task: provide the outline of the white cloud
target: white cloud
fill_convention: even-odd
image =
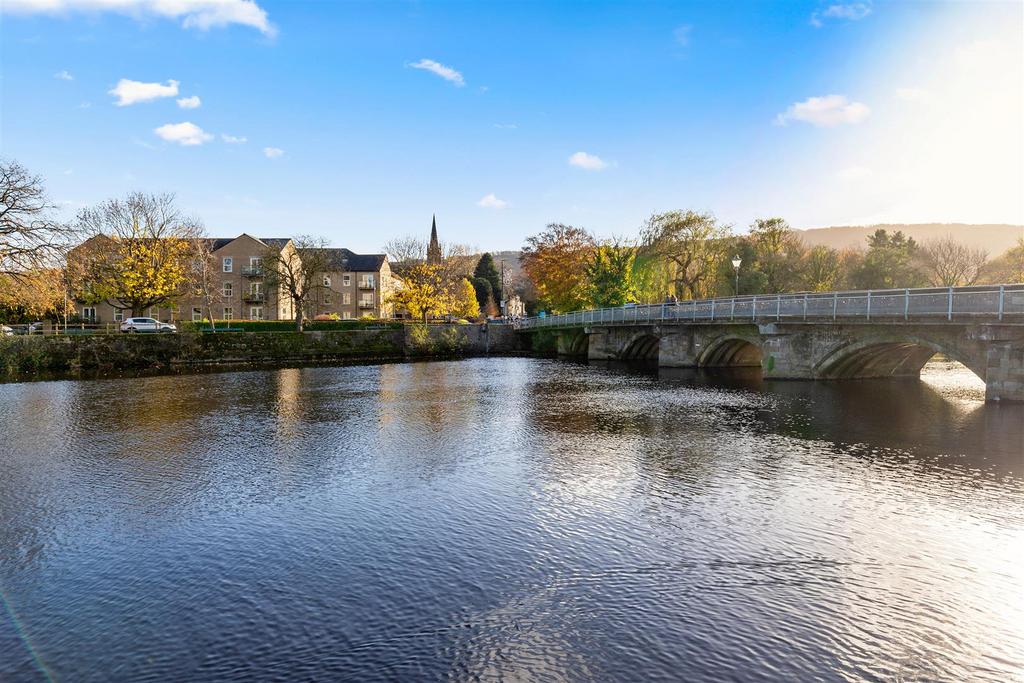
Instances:
[[[225,143],[232,144],[242,144],[247,142],[247,138],[243,136],[235,136],[221,133],[221,138]]]
[[[598,171],[607,168],[609,164],[598,156],[589,154],[581,151],[571,155],[568,160],[568,164],[590,171]]]
[[[253,0],[3,0],[3,12],[22,14],[46,14],[57,15],[77,12],[88,13],[113,12],[139,19],[143,19],[152,16],[181,21],[183,27],[204,30],[236,24],[255,28],[265,35],[272,37],[276,34],[276,28],[269,22],[266,12]]]
[[[176,124],[166,124],[155,129],[154,131],[158,136],[166,141],[176,143],[185,146],[193,146],[200,145],[214,138],[212,135],[205,132],[198,126],[190,122],[183,122]]]
[[[838,171],[837,175],[841,180],[849,182],[862,180],[872,175],[871,169],[863,166],[851,166]]]
[[[409,64],[410,68],[425,70],[435,74],[455,84],[456,86],[461,87],[465,85],[465,81],[462,74],[458,71],[450,67],[429,59],[422,59],[418,62]]]
[[[70,81],[74,80],[73,76],[66,70],[62,70],[54,74],[54,78],[59,80]]]
[[[168,80],[166,85],[159,83],[146,83],[122,78],[108,93],[118,98],[116,106],[126,106],[141,102],[146,102],[161,98],[177,96],[179,82],[175,80]]]
[[[514,123],[494,123],[494,127],[498,129],[517,129],[518,125]]]
[[[268,158],[273,159],[281,157],[285,153],[283,149],[278,148],[274,147],[264,147],[263,150],[264,155]]]
[[[842,124],[857,124],[862,122],[870,115],[870,110],[865,104],[858,102],[850,102],[846,96],[840,95],[827,95],[820,97],[811,97],[804,101],[790,105],[785,112],[778,115],[775,120],[776,125],[785,125],[791,121],[803,121],[819,127],[830,127]]]
[[[201,107],[201,100],[199,96],[193,96],[177,99],[176,101],[179,107],[183,109],[195,109]]]
[[[817,28],[822,27],[826,19],[835,19],[855,21],[865,18],[873,11],[870,3],[856,2],[858,3],[840,4],[834,4],[827,7],[826,9],[812,13],[810,20],[810,24]]]
[[[690,42],[690,37],[692,30],[692,25],[686,24],[676,27],[673,31],[673,36],[677,44],[683,46],[687,46]]]
[[[503,209],[509,206],[508,202],[497,198],[495,194],[491,193],[481,198],[477,203],[477,206],[484,208]]]

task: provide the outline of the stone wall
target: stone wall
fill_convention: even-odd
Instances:
[[[72,377],[82,374],[151,370],[157,371],[192,366],[239,363],[314,363],[350,360],[394,359],[516,353],[519,349],[520,339],[509,326],[453,325],[432,325],[419,338],[413,324],[400,329],[291,332],[245,332],[112,335],[26,336],[0,337],[0,380],[33,379],[47,377]]]

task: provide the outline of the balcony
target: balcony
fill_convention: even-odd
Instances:
[[[247,303],[261,303],[265,301],[265,297],[264,293],[260,292],[248,292],[243,295],[243,301]]]
[[[263,277],[263,269],[259,266],[245,266],[240,269],[241,276],[250,278]]]
[[[374,302],[370,301],[361,301],[357,304],[359,309],[371,309],[375,308]]]
[[[372,281],[360,281],[357,286],[361,290],[368,290],[372,291],[376,290],[376,283]]]

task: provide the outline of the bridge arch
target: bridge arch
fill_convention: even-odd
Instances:
[[[658,360],[660,348],[660,338],[649,332],[641,332],[631,337],[622,347],[617,355],[620,360]]]
[[[715,339],[704,348],[697,358],[697,365],[701,367],[761,367],[763,353],[760,344],[757,340],[746,337],[731,335],[727,335]]]
[[[851,379],[897,377],[917,377],[924,366],[935,354],[940,353],[968,368],[984,382],[986,378],[986,359],[974,357],[951,345],[912,335],[896,337],[867,338],[837,346],[815,362],[813,369],[814,377],[824,379]]]

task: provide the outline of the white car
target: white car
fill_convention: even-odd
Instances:
[[[121,332],[135,333],[138,332],[164,332],[168,333],[177,331],[176,325],[168,323],[163,323],[152,318],[138,317],[125,319],[120,326]]]
[[[0,325],[0,336],[12,336],[15,334],[14,329],[6,325]]]

